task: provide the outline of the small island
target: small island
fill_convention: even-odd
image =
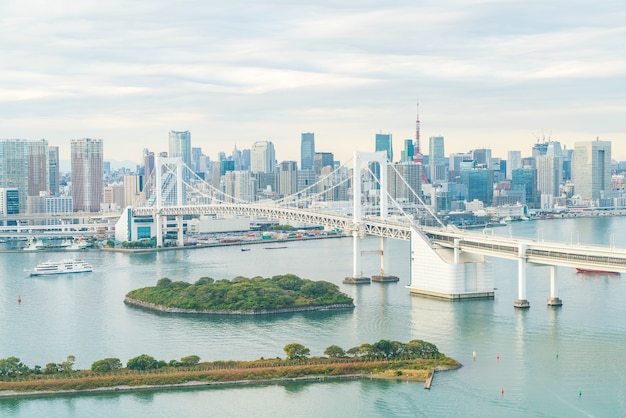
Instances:
[[[137,289],[130,292],[126,295],[124,302],[129,305],[163,312],[174,313],[230,315],[252,315],[321,310],[354,308],[353,299],[340,291],[337,285],[324,281],[313,281],[289,274],[268,278],[256,277],[252,278],[236,277],[231,280],[215,280],[209,277],[202,277],[193,284],[182,281],[172,281],[168,278],[163,278],[158,281],[156,286]]]
[[[145,353],[128,360],[125,367],[118,358],[106,358],[95,361],[89,370],[75,370],[73,366],[76,359],[71,354],[61,363],[47,363],[44,367],[37,365],[31,368],[15,357],[0,359],[0,398],[9,397],[53,395],[110,391],[157,390],[184,387],[209,387],[221,385],[264,384],[301,380],[320,381],[328,379],[340,379],[375,378],[426,382],[424,386],[428,390],[435,371],[453,370],[462,366],[459,362],[440,353],[434,344],[421,340],[412,340],[407,343],[389,340],[381,340],[372,344],[367,343],[345,350],[335,344],[325,348],[324,356],[310,357],[310,349],[299,343],[291,343],[284,346],[285,358],[263,359],[248,361],[223,361],[201,362],[198,355],[189,355],[178,360],[158,360]]]

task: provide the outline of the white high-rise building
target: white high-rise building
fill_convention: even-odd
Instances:
[[[522,168],[522,164],[521,151],[508,151],[508,154],[506,170],[507,170],[506,177],[508,179],[512,179],[512,174],[513,170]]]
[[[602,191],[609,191],[611,188],[611,141],[597,141],[576,142],[575,145],[573,163],[573,170],[574,192],[584,200],[598,200]]]
[[[267,173],[274,172],[276,167],[274,144],[270,141],[257,141],[252,146],[250,154],[250,171],[255,172],[263,172]]]
[[[279,193],[285,196],[291,195],[297,192],[297,161],[282,161],[279,166]]]
[[[537,173],[537,190],[539,194],[548,195],[555,197],[559,196],[560,176],[561,167],[560,158],[554,155],[539,155],[535,157]]]

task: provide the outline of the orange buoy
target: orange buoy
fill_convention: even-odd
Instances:
[[[501,395],[502,397],[504,393],[504,389],[502,386],[501,388]]]
[[[21,305],[21,297],[19,294],[17,300],[19,305],[20,303]]]
[[[499,353],[496,354],[496,359],[499,360],[500,356],[499,357]]]

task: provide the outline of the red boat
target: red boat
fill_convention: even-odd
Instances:
[[[576,272],[578,273],[587,274],[602,274],[619,276],[620,274],[619,272],[600,270],[589,269],[581,268],[576,268]]]

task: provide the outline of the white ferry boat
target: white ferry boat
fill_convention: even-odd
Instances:
[[[82,260],[76,259],[65,259],[67,260],[53,261],[45,261],[36,266],[33,271],[30,272],[30,276],[48,275],[61,274],[76,273],[89,272],[93,271],[93,267],[88,263]]]

